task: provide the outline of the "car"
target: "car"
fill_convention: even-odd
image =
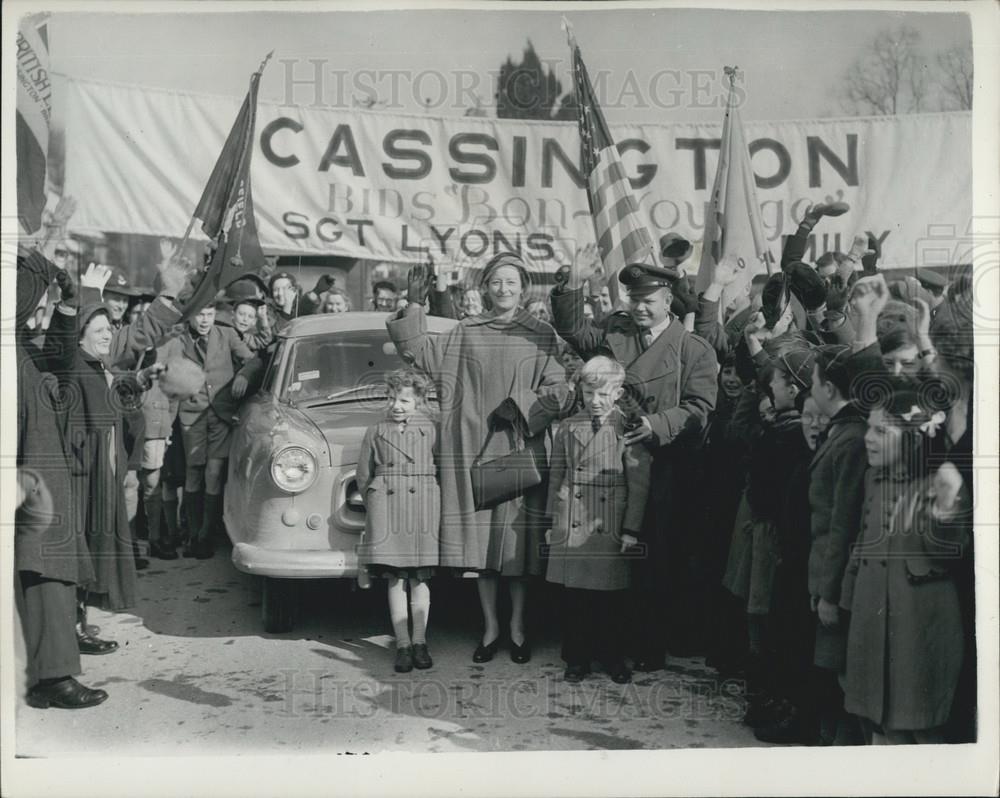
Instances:
[[[352,312],[295,318],[280,334],[259,390],[242,404],[232,442],[224,503],[224,523],[233,545],[232,562],[238,570],[262,578],[262,620],[266,632],[285,632],[294,627],[296,580],[359,577],[356,549],[365,526],[365,508],[354,476],[364,433],[386,411],[386,374],[405,365],[388,337],[385,312]],[[431,316],[427,318],[428,334],[435,335],[448,331],[456,321]]]

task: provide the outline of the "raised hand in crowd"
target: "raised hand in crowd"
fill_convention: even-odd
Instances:
[[[55,281],[60,291],[60,298],[63,303],[68,306],[75,306],[78,296],[77,287],[70,276],[66,271],[62,270],[56,274]]]
[[[576,250],[570,263],[565,286],[565,290],[575,290],[580,288],[597,273],[602,264],[598,253],[596,244],[589,243]]]
[[[435,278],[432,265],[416,264],[409,269],[407,277],[407,299],[409,303],[423,306],[426,302]]]
[[[882,273],[860,278],[854,286],[849,300],[856,336],[853,346],[858,350],[877,342],[877,321],[879,313],[885,308],[890,296],[887,284]]]
[[[746,264],[744,258],[729,253],[721,259],[712,270],[711,282],[703,295],[707,301],[718,301],[726,288],[745,272]]]
[[[103,265],[94,263],[90,263],[88,267],[81,276],[81,288],[90,288],[102,292],[105,286],[110,278],[112,271],[110,267]]]
[[[178,255],[178,245],[168,238],[161,238],[159,242],[160,260],[160,264],[159,268],[162,269],[165,265],[169,263]]]
[[[66,237],[66,226],[69,220],[75,212],[77,205],[74,197],[66,195],[60,198],[55,208],[45,221],[45,229],[39,245],[42,252],[50,260],[54,257],[56,248]]]
[[[322,294],[328,291],[335,286],[336,280],[331,274],[324,274],[318,279],[316,284],[311,293],[317,297]]]
[[[159,274],[162,288],[159,296],[172,299],[177,299],[183,291],[188,280],[188,271],[181,259],[171,255],[159,264]],[[163,244],[161,240],[161,254],[163,254]]]

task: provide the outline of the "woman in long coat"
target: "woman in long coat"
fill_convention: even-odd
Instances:
[[[920,437],[936,434],[934,414],[922,411],[916,393],[909,394],[892,413],[879,408],[870,413],[865,441],[871,467],[866,475],[864,524],[844,579],[840,606],[851,611],[847,643],[845,710],[869,721],[875,743],[944,743],[942,728],[950,716],[963,658],[962,621],[953,570],[969,537],[969,527],[961,513],[969,504],[959,471],[948,461],[932,476],[926,474],[926,454],[921,450]]]
[[[124,416],[135,408],[134,398],[138,387],[134,379],[116,378],[100,360],[110,351],[112,332],[107,312],[101,304],[88,304],[72,316],[58,310],[54,315],[46,338],[46,350],[62,386],[67,415],[73,477],[72,491],[85,503],[84,513],[87,544],[91,554],[95,576],[91,592],[97,595],[106,609],[119,610],[134,606],[136,573],[124,494],[124,482],[128,468]]]
[[[427,333],[422,302],[416,301],[387,321],[389,333],[402,357],[428,373],[436,383],[441,419],[440,461],[441,508],[440,565],[479,572],[478,588],[486,629],[473,661],[486,662],[494,656],[500,632],[497,610],[498,577],[508,578],[513,611],[510,626],[513,660],[525,663],[531,656],[524,636],[525,576],[542,574],[541,550],[546,503],[545,481],[516,498],[485,510],[476,511],[470,469],[477,457],[489,460],[511,453],[523,446],[545,450],[549,424],[559,413],[569,394],[559,356],[559,341],[551,326],[532,317],[520,306],[529,285],[526,270],[517,255],[505,253],[493,258],[484,268],[482,280],[492,310],[463,319],[454,329],[434,340]],[[424,280],[422,266],[413,268],[411,285]]]

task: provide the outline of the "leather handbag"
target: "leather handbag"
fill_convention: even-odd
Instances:
[[[490,509],[523,494],[528,490],[541,484],[546,477],[548,466],[543,449],[525,446],[519,417],[513,424],[516,445],[514,451],[490,460],[484,460],[482,452],[474,461],[470,468],[475,510]],[[490,431],[482,450],[486,450],[495,432],[494,425],[490,422]]]

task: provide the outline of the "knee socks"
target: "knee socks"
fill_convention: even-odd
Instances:
[[[388,601],[391,621],[398,649],[411,645],[405,580],[393,577],[388,580]]]
[[[410,579],[410,606],[413,630],[412,634],[413,644],[421,644],[426,643],[426,630],[429,616],[430,600],[429,585],[421,580]]]

